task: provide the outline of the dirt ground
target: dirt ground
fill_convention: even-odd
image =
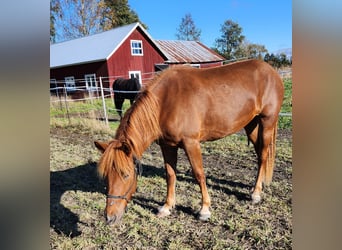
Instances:
[[[104,183],[96,177],[96,163],[100,156],[93,145],[93,140],[108,140],[112,135],[82,132],[75,129],[51,128],[50,135],[51,154],[50,159],[50,180],[51,186],[50,215],[50,245],[52,249],[180,249],[292,249],[292,134],[290,130],[278,130],[276,165],[271,186],[265,188],[262,202],[258,205],[251,205],[250,192],[256,178],[257,164],[253,146],[249,145],[242,132],[219,141],[202,144],[202,152],[209,192],[212,200],[212,218],[206,223],[198,221],[195,215],[199,208],[200,196],[199,188],[192,175],[188,161],[183,151],[179,149],[177,176],[177,206],[170,216],[164,219],[157,219],[155,215],[158,206],[162,205],[166,194],[166,184],[162,156],[158,145],[152,144],[143,155],[143,173],[139,178],[138,189],[121,225],[117,227],[110,227],[104,224],[103,209],[105,204]]]

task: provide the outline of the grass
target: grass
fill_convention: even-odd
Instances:
[[[153,143],[143,156],[143,173],[138,180],[138,190],[125,215],[121,225],[107,226],[102,215],[105,204],[104,183],[97,177],[95,169],[100,155],[92,145],[92,141],[99,136],[111,138],[109,134],[88,134],[83,131],[70,133],[68,128],[53,128],[51,132],[51,168],[50,249],[122,249],[285,249],[290,249],[292,244],[292,200],[291,196],[292,186],[291,182],[292,170],[291,138],[278,138],[278,154],[274,180],[270,187],[266,188],[263,202],[258,205],[252,205],[248,197],[256,175],[256,163],[252,148],[248,147],[242,135],[238,134],[218,141],[202,144],[204,164],[207,177],[207,182],[212,201],[212,218],[207,222],[201,222],[196,219],[195,212],[200,208],[200,192],[189,170],[189,164],[183,151],[179,150],[179,159],[177,180],[177,207],[168,218],[158,219],[155,215],[158,206],[162,205],[166,194],[166,185],[161,154],[157,145]]]
[[[109,98],[105,99],[106,109],[107,115],[109,120],[115,122],[109,122],[108,127],[104,121],[104,116],[103,105],[102,100],[99,99],[90,101],[90,100],[81,101],[75,102],[68,98],[69,102],[65,102],[64,98],[59,99],[55,97],[51,97],[50,108],[50,127],[68,127],[72,130],[73,129],[88,129],[96,131],[115,131],[118,126],[120,118],[115,109],[112,99]],[[128,100],[125,100],[122,107],[123,111],[126,111],[130,105]]]
[[[284,83],[285,91],[283,103],[282,107],[280,112],[282,113],[291,114],[291,116],[280,116],[279,119],[279,128],[286,129],[292,128],[292,79],[284,79]]]
[[[179,149],[176,192],[177,204],[169,217],[160,219],[155,216],[157,208],[163,204],[166,194],[165,172],[161,153],[159,147],[154,142],[142,156],[143,172],[138,179],[138,190],[129,206],[121,224],[109,226],[105,224],[103,213],[105,205],[105,183],[96,175],[96,164],[101,154],[93,147],[93,141],[98,139],[103,140],[111,139],[118,124],[114,114],[109,128],[101,121],[92,118],[79,111],[87,109],[91,111],[92,107],[85,103],[82,108],[70,107],[73,115],[69,120],[65,115],[57,112],[60,107],[51,107],[50,141],[50,249],[292,249],[292,121],[291,117],[280,118],[277,145],[277,155],[273,181],[270,186],[264,189],[263,201],[257,205],[252,205],[249,196],[250,190],[254,183],[257,171],[255,154],[252,146],[247,145],[246,137],[242,132],[217,141],[201,144],[209,194],[212,200],[212,216],[208,222],[197,221],[196,212],[200,207],[200,190],[191,173],[189,163],[183,151]],[[282,112],[291,112],[291,81],[285,81],[286,92]]]
[[[166,185],[160,149],[154,143],[143,155],[143,174],[138,179],[138,190],[125,215],[121,225],[106,226],[103,216],[105,203],[104,184],[96,175],[96,163],[100,155],[90,143],[97,134],[89,135],[83,133],[69,134],[68,129],[58,128],[52,130],[51,137],[51,198],[50,245],[51,249],[117,249],[259,249],[290,249],[292,243],[291,236],[292,230],[291,199],[291,152],[288,148],[292,146],[280,139],[277,144],[282,152],[282,161],[277,160],[277,166],[273,183],[265,190],[264,201],[258,205],[251,205],[249,198],[249,190],[253,184],[256,173],[254,156],[249,146],[238,135],[202,145],[204,162],[209,192],[212,199],[212,218],[207,222],[198,221],[195,214],[200,206],[200,191],[189,170],[189,164],[183,151],[179,152],[177,191],[177,207],[168,218],[158,219],[155,215],[158,206],[162,205],[166,194]]]

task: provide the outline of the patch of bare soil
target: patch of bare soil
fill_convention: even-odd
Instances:
[[[183,150],[179,149],[177,175],[177,206],[170,216],[164,219],[157,219],[155,215],[158,206],[162,205],[166,194],[166,183],[162,156],[158,145],[153,143],[142,156],[143,172],[138,181],[138,189],[121,225],[114,227],[106,226],[103,217],[103,210],[105,202],[105,184],[96,176],[96,163],[100,155],[92,144],[95,139],[106,140],[111,139],[107,136],[61,128],[50,128],[51,163],[50,238],[51,249],[81,249],[89,247],[96,249],[208,249],[292,249],[292,134],[290,130],[279,130],[277,140],[277,156],[272,185],[265,188],[261,204],[252,205],[250,199],[250,191],[254,184],[257,172],[257,162],[253,147],[239,136],[202,144],[202,153],[208,188],[212,201],[212,218],[204,224],[196,219],[196,211],[199,207],[200,199],[199,187],[193,177],[188,160]]]

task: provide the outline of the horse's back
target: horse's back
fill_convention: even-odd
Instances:
[[[163,103],[168,104],[180,105],[185,108],[195,107],[194,108],[210,109],[214,106],[231,106],[233,110],[239,106],[244,105],[244,102],[258,102],[262,105],[261,101],[266,101],[265,95],[282,95],[283,91],[283,84],[277,72],[268,64],[264,62],[256,60],[247,61],[213,68],[203,69],[198,69],[187,67],[178,67],[170,70],[160,82],[159,94]]]
[[[155,88],[161,104],[161,114],[160,118],[161,126],[164,127],[166,134],[174,134],[180,139],[184,133],[199,137],[200,140],[214,140],[236,132],[245,126],[268,105],[274,106],[274,113],[279,112],[282,99],[283,91],[282,81],[276,71],[266,63],[255,60],[251,60],[230,65],[206,69],[195,69],[184,67],[175,68],[166,73],[159,82],[160,86]]]

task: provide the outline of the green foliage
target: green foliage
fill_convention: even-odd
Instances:
[[[217,39],[216,40],[216,50],[223,56],[228,59],[232,59],[239,58],[241,54],[240,47],[245,38],[246,37],[242,35],[242,27],[240,27],[238,23],[234,22],[231,20],[226,20],[222,26],[221,24],[221,37]]]
[[[292,65],[292,59],[288,59],[286,55],[287,54],[280,53],[282,54],[277,55],[266,53],[264,59],[264,61],[269,63],[271,65],[276,68],[287,67]]]
[[[283,81],[285,90],[283,103],[280,112],[282,113],[279,118],[279,128],[284,129],[292,129],[292,115],[286,115],[286,116],[283,114],[292,114],[292,79],[286,79]]]
[[[177,30],[176,36],[178,40],[197,41],[199,41],[200,40],[201,30],[198,29],[195,24],[190,13],[188,13],[183,17],[179,26]]]
[[[128,0],[104,0],[104,7],[103,16],[101,21],[101,25],[103,28],[103,30],[107,30],[112,29],[116,27],[138,22],[142,23],[139,18],[137,13],[129,7]],[[147,29],[147,25],[143,24],[142,25]]]
[[[266,52],[267,54],[267,50],[264,45],[262,45],[245,42],[240,46],[240,50],[241,54],[236,56],[241,58],[244,57],[257,59],[262,60]]]

